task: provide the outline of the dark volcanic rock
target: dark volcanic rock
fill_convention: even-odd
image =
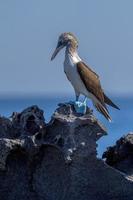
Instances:
[[[121,138],[117,141],[115,146],[109,147],[108,148],[106,152],[104,152],[103,157],[104,158],[106,159],[106,163],[111,166],[112,166],[117,169],[125,173],[125,175],[129,178],[133,180],[133,134],[131,133]]]
[[[22,135],[33,135],[39,131],[41,127],[45,126],[45,122],[43,114],[43,111],[36,106],[32,106],[24,110],[22,111],[24,112],[18,113],[14,112],[12,115],[12,125],[15,131],[16,129],[17,131],[20,135],[24,134]]]
[[[107,134],[105,129],[95,118],[91,110],[87,109],[87,114],[83,116],[79,114],[75,113],[73,106],[66,104],[61,104],[52,117],[50,122],[46,125],[43,115],[43,111],[36,106],[33,106],[26,109],[21,113],[13,113],[11,121],[2,117],[0,127],[1,136],[0,141],[0,200],[46,200],[105,200],[133,200],[133,182],[127,179],[125,175],[112,168],[96,157],[96,141],[102,136]]]
[[[0,138],[2,138],[6,137],[4,138],[9,137],[7,138],[12,137],[13,129],[12,130],[12,125],[11,121],[7,118],[5,117],[1,117],[0,115]]]

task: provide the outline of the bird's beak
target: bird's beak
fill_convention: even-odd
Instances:
[[[63,45],[59,46],[57,44],[57,46],[53,54],[52,53],[51,61],[54,59],[59,52],[64,46]]]

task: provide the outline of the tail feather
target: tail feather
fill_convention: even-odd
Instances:
[[[104,93],[104,102],[109,105],[119,110],[121,109],[110,100],[112,99],[109,99]]]
[[[98,111],[102,114],[103,114],[106,119],[110,122],[111,122],[111,118],[107,109],[107,108],[102,105],[98,103],[95,104],[95,105]]]

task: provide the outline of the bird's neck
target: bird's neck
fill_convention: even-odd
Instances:
[[[78,54],[77,49],[78,48],[72,45],[69,45],[66,47],[65,56],[66,59],[71,57],[71,58],[73,62],[73,63],[77,63],[81,61],[81,59]]]

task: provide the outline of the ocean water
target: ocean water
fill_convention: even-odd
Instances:
[[[94,109],[94,114],[102,123],[106,128],[108,133],[108,135],[101,138],[98,142],[98,146],[97,148],[98,152],[98,156],[101,157],[102,153],[105,151],[108,146],[113,145],[115,144],[116,140],[120,138],[121,136],[125,135],[130,132],[133,131],[133,97],[111,97],[116,104],[120,107],[120,111],[112,108],[111,107],[109,108],[110,114],[112,117],[113,121],[111,124]],[[50,120],[52,114],[57,107],[58,103],[68,102],[68,100],[73,100],[73,97],[67,96],[65,97],[35,97],[11,98],[4,98],[4,97],[0,99],[0,115],[3,116],[10,117],[13,111],[20,112],[27,107],[33,105],[37,105],[42,109],[44,110],[44,115],[47,122]],[[93,110],[93,107],[89,100],[88,104]]]

